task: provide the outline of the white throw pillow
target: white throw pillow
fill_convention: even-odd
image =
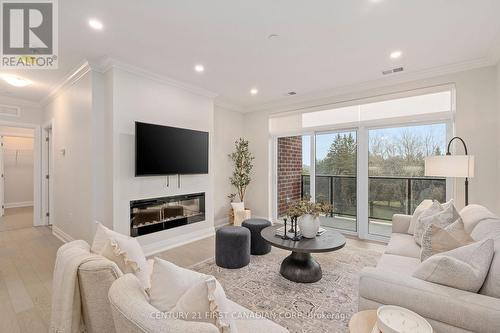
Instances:
[[[444,228],[454,222],[460,217],[452,202],[448,202],[442,205],[440,205],[438,201],[434,201],[432,206],[421,214],[418,220],[415,228],[414,237],[415,242],[420,246],[423,234],[430,224],[432,224]]]
[[[409,227],[408,232],[409,234],[413,235],[414,233],[416,223],[421,214],[430,207],[432,206],[433,201],[428,199],[427,200],[423,200],[417,207],[414,212],[411,218]]]
[[[477,293],[483,284],[489,269],[494,252],[494,243],[492,239],[488,239],[457,248],[450,251],[441,253],[433,256],[419,264],[412,276],[427,281],[471,292]]]
[[[245,202],[232,202],[231,205],[234,212],[239,211],[243,211],[245,210],[244,203]]]
[[[236,325],[229,311],[227,300],[224,290],[213,276],[207,275],[183,268],[162,259],[156,258],[151,279],[150,303],[160,311],[178,313],[180,318],[190,321],[199,321],[208,322],[216,325],[221,333],[237,333]]]
[[[141,246],[135,238],[123,235],[107,228],[100,224],[98,225],[93,244],[95,250],[100,250],[97,253],[116,263],[117,265],[124,274],[129,273],[134,273],[146,291],[150,289],[150,284],[151,268],[148,264]],[[105,244],[101,246],[102,242]]]

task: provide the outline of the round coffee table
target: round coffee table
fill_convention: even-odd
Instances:
[[[289,239],[285,240],[276,235],[276,230],[283,226],[280,225],[264,228],[261,232],[262,237],[273,246],[283,249],[292,251],[290,255],[283,260],[280,268],[280,272],[283,277],[294,282],[303,283],[311,283],[319,281],[322,277],[322,270],[320,264],[312,257],[311,253],[318,253],[335,251],[344,247],[346,243],[345,237],[338,232],[331,230],[326,230],[323,234],[312,239],[303,238],[299,241],[294,241]]]

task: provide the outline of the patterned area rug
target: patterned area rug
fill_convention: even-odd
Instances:
[[[335,252],[322,254],[313,254],[317,261],[321,264],[323,272],[323,278],[318,282],[310,284],[300,284],[289,281],[282,277],[279,272],[280,262],[290,253],[273,247],[270,254],[262,256],[252,256],[250,264],[244,268],[231,270],[222,268],[215,265],[214,259],[194,265],[191,269],[215,276],[224,288],[228,298],[261,315],[285,327],[292,333],[348,332],[348,323],[351,317],[357,310],[358,287],[359,273],[363,267],[376,265],[381,253],[372,250],[362,249],[348,243],[345,248]]]

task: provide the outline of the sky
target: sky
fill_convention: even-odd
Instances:
[[[441,151],[446,152],[446,124],[431,124],[429,125],[425,125],[402,127],[391,128],[373,129],[369,131],[369,135],[376,135],[384,137],[388,140],[393,141],[397,140],[404,130],[408,129],[413,133],[423,136],[430,132],[432,133],[435,138],[435,142],[441,142]],[[316,134],[316,154],[318,159],[323,159],[327,154],[331,144],[337,133],[321,134]],[[303,136],[302,145],[303,165],[310,165],[310,136]],[[346,135],[350,133],[356,138],[356,131],[350,132],[340,132]]]

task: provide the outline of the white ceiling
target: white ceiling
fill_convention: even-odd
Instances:
[[[232,0],[151,0],[147,1],[127,0],[59,0],[59,70],[20,70],[15,73],[33,80],[35,84],[26,88],[15,88],[0,82],[0,94],[39,102],[84,59],[97,59],[111,57],[162,75],[216,92],[220,101],[244,110],[251,110],[263,105],[340,87],[382,79],[381,70],[401,66],[410,73],[459,64],[491,62],[500,43],[500,0],[332,0],[256,0],[252,1]],[[100,19],[105,27],[103,31],[94,31],[86,23],[91,16]],[[400,60],[389,60],[390,52],[397,49],[404,51]],[[206,67],[203,74],[193,72],[193,65],[200,62]],[[253,97],[248,91],[253,87],[259,88],[259,94]],[[295,97],[285,96],[288,91],[298,92]],[[279,38],[267,39],[269,34],[279,34]]]

